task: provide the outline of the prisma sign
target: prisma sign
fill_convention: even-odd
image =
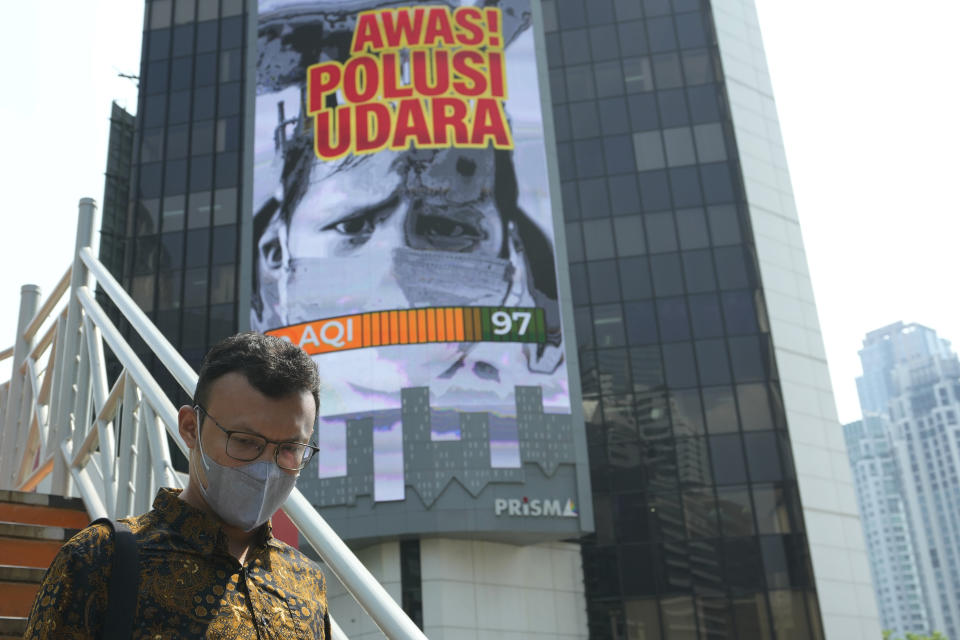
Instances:
[[[494,502],[494,512],[496,516],[531,517],[577,517],[578,513],[573,499],[569,498],[565,501],[558,499],[530,499],[525,496],[521,499],[496,498]]]

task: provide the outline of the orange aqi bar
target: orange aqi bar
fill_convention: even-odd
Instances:
[[[325,319],[290,326],[268,331],[268,335],[284,338],[300,346],[310,355],[374,346],[385,346],[436,342],[475,341],[480,339],[479,309],[451,307],[371,312]]]

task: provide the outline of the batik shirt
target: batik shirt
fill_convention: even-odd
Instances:
[[[269,524],[265,525],[242,566],[228,551],[227,538],[214,518],[178,498],[179,490],[160,489],[151,511],[142,516],[124,520],[136,537],[139,556],[139,592],[132,639],[206,638],[247,640],[329,639],[329,623],[323,575],[310,559],[271,535]],[[90,526],[71,538],[58,553],[43,579],[29,618],[25,639],[99,639],[106,611],[113,550],[112,532],[107,525]]]

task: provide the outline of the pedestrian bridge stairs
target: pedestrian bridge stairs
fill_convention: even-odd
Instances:
[[[45,571],[65,541],[91,521],[81,499],[15,491],[0,490],[0,640],[22,639],[26,625],[26,621]]]

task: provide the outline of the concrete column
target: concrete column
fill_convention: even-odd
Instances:
[[[51,407],[51,429],[57,436],[52,440],[53,446],[58,447],[66,440],[72,438],[74,427],[75,386],[77,382],[79,349],[83,346],[80,334],[82,323],[82,310],[76,294],[79,287],[92,286],[89,271],[79,256],[80,250],[91,246],[96,228],[97,205],[93,198],[82,198],[79,203],[77,232],[65,330],[62,343],[58,349],[56,366],[57,370],[55,393],[56,406]],[[67,496],[72,495],[70,475],[62,455],[57,455],[54,459],[53,477],[51,491],[56,494]],[[72,443],[67,450],[73,452]]]
[[[15,489],[17,480],[16,475],[20,468],[19,457],[23,453],[20,442],[26,442],[26,433],[21,435],[20,431],[29,429],[29,420],[19,425],[21,398],[24,388],[24,376],[19,369],[33,347],[33,340],[27,341],[24,337],[25,331],[33,319],[39,306],[40,288],[36,285],[28,284],[22,286],[16,336],[11,373],[10,385],[3,417],[3,430],[0,434],[0,467],[3,471],[0,475],[0,489]]]

